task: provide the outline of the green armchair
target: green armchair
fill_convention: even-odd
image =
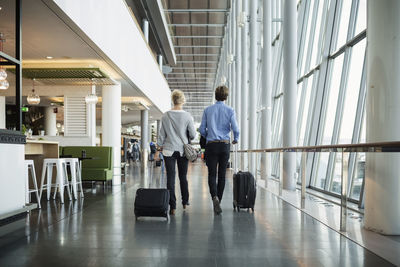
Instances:
[[[82,181],[107,181],[112,180],[113,175],[112,160],[112,147],[103,147],[81,146],[69,146],[62,148],[62,155],[70,155],[74,157],[78,158],[82,156],[82,150],[86,150],[86,157],[94,159],[88,159],[82,161]]]

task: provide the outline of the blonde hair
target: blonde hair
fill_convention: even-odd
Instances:
[[[172,93],[172,94],[171,98],[174,105],[180,105],[184,104],[186,100],[185,97],[184,93],[180,90],[174,90]]]

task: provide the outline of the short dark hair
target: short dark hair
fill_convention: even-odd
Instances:
[[[218,86],[215,90],[215,99],[218,101],[224,101],[226,100],[228,96],[229,90],[226,86]]]

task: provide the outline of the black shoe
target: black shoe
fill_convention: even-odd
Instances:
[[[220,201],[219,203],[218,197],[213,197],[212,202],[213,200],[214,212],[217,214],[221,214],[222,212],[222,210],[220,206]]]

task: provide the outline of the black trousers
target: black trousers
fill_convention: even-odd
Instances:
[[[230,153],[230,144],[222,143],[208,143],[206,147],[206,152],[207,156],[206,160],[208,168],[208,181],[211,197],[217,196],[221,202],[225,186],[225,179],[226,171]],[[218,169],[218,175],[216,174]],[[218,176],[218,182],[216,181]]]
[[[186,205],[189,199],[189,195],[187,177],[188,163],[188,159],[185,157],[181,157],[179,152],[175,151],[170,157],[164,156],[167,175],[167,188],[170,193],[170,202],[169,200],[170,209],[176,209],[175,183],[175,179],[176,173],[175,168],[176,162],[178,166],[178,173],[182,198],[182,205]]]

